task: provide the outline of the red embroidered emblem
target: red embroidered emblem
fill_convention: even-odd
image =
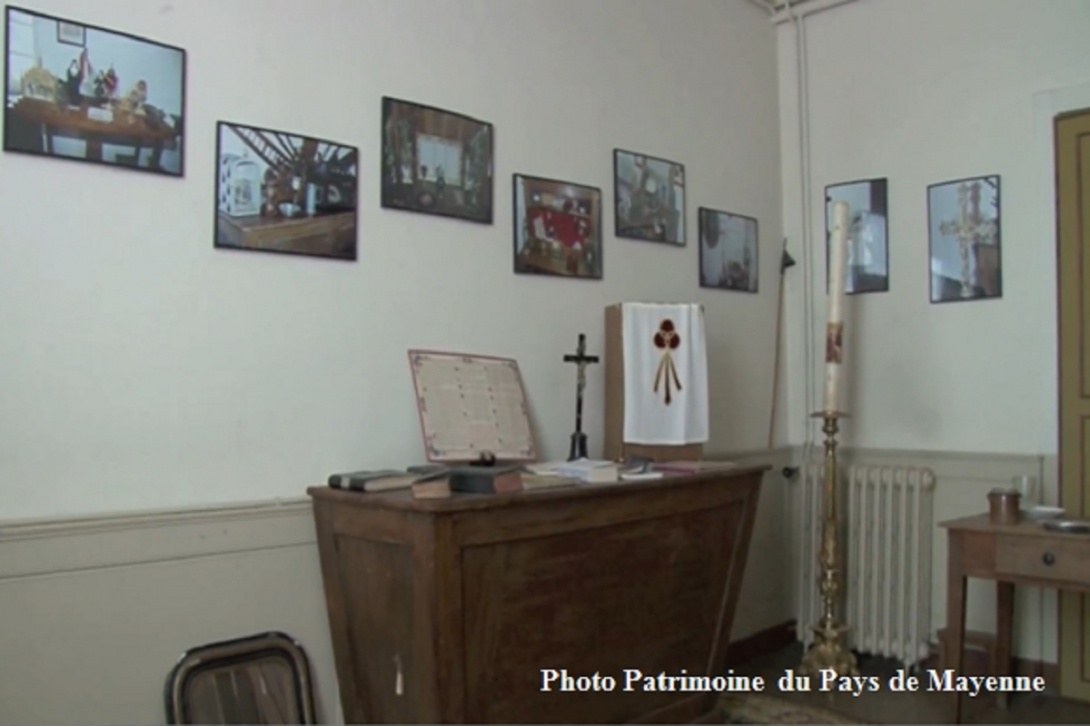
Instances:
[[[841,364],[843,357],[843,323],[827,323],[826,346],[826,355],[825,359],[826,363],[830,363]]]
[[[681,342],[680,335],[676,332],[673,322],[669,319],[664,319],[660,324],[658,331],[654,334],[653,341],[655,347],[664,352],[656,373],[653,390],[657,395],[661,385],[664,389],[664,403],[669,406],[672,402],[671,381],[678,392],[682,387],[670,351],[677,349]]]

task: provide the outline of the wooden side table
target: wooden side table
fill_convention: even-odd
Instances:
[[[1026,521],[1007,526],[991,524],[987,515],[983,514],[940,523],[947,531],[948,543],[947,592],[947,630],[950,647],[943,668],[961,674],[964,651],[967,577],[976,577],[995,581],[997,588],[997,631],[993,661],[998,676],[1011,674],[1014,591],[1015,584],[1074,591],[1090,591],[1090,569],[1085,565],[1090,558],[1090,536],[1059,533],[1044,529],[1040,521]],[[952,697],[953,721],[960,724],[962,716],[962,693],[956,692]]]

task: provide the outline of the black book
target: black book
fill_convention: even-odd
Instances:
[[[468,465],[452,467],[449,471],[450,490],[457,492],[490,494],[512,492],[517,492],[523,489],[521,472],[522,466],[483,466]]]

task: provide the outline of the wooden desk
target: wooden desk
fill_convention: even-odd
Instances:
[[[217,212],[216,240],[217,246],[313,254],[337,257],[349,257],[353,251],[356,239],[356,212],[321,213],[310,217],[286,218],[270,218],[257,215],[241,217],[232,217],[222,212]]]
[[[1012,526],[993,526],[986,514],[939,523],[947,529],[948,543],[947,594],[947,631],[950,645],[949,660],[943,667],[960,674],[963,662],[967,577],[975,577],[997,581],[997,629],[995,662],[999,675],[1011,674],[1014,591],[1015,584],[1079,591],[1090,591],[1090,569],[1085,565],[1090,558],[1090,536],[1057,533],[1045,530],[1039,521],[1024,521]],[[961,692],[953,697],[953,720],[959,724],[963,713]]]
[[[135,147],[139,159],[139,149],[148,147],[152,152],[150,167],[157,168],[163,148],[172,148],[180,131],[160,123],[152,116],[118,115],[111,121],[99,121],[88,116],[89,105],[85,103],[77,108],[62,108],[51,102],[28,98],[22,98],[7,110],[15,118],[27,124],[37,126],[44,130],[45,144],[44,152],[53,155],[52,139],[57,136],[86,141],[86,159],[101,161],[103,144],[112,144]]]
[[[500,495],[459,495],[443,500],[415,500],[406,492],[359,494],[320,487],[307,490],[313,499],[323,577],[343,710],[346,723],[561,723],[688,722],[714,711],[715,692],[624,691],[624,669],[640,669],[645,674],[726,676],[726,652],[753,526],[763,468],[742,469],[626,484],[592,485]],[[615,691],[542,691],[544,669],[566,670],[570,677],[612,677],[618,681]]]

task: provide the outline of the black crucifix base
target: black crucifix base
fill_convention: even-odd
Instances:
[[[576,364],[578,369],[575,430],[571,437],[571,445],[568,460],[571,461],[582,458],[587,458],[587,440],[586,435],[582,430],[583,395],[586,381],[585,376],[585,369],[588,364],[599,362],[599,357],[586,355],[585,334],[580,333],[578,339],[577,353],[564,355],[564,361]]]

